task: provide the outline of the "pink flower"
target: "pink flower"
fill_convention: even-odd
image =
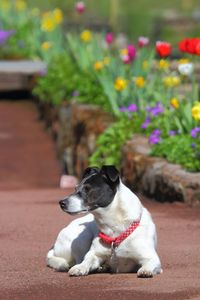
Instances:
[[[85,10],[85,3],[82,1],[78,1],[75,5],[75,9],[77,13],[82,14]]]
[[[128,54],[126,55],[122,55],[121,57],[122,61],[126,64],[129,64],[131,62],[130,59],[129,55]]]
[[[141,48],[147,46],[149,43],[149,38],[141,36],[141,37],[138,38],[138,46]]]
[[[134,60],[134,59],[136,55],[136,50],[134,45],[133,44],[129,44],[131,45],[128,45],[127,50],[128,50],[128,54],[130,61]]]
[[[110,33],[107,33],[105,37],[105,42],[106,40],[107,44],[111,44],[113,41],[113,33],[109,32]]]

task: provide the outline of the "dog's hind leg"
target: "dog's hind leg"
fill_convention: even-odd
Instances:
[[[48,253],[47,254],[47,266],[48,266],[56,270],[57,271],[64,272],[69,270],[69,265],[66,259],[62,257],[55,256],[54,253],[54,249],[50,249]]]

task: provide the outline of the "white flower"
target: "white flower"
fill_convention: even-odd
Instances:
[[[192,73],[194,68],[193,63],[182,63],[184,64],[179,64],[178,66],[178,70],[181,75],[190,76]]]

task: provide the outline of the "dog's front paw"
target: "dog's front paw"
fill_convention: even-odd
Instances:
[[[153,272],[144,267],[142,267],[138,270],[137,275],[137,277],[144,278],[149,278],[153,277]]]
[[[87,267],[86,269],[83,265],[79,264],[77,265],[76,265],[71,268],[70,268],[69,272],[68,272],[70,276],[84,276],[88,275],[89,271],[88,273]]]

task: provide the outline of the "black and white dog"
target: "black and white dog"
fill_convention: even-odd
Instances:
[[[86,169],[81,182],[76,188],[74,193],[59,202],[62,210],[70,214],[76,214],[84,212],[91,212],[85,216],[74,220],[60,232],[54,246],[47,254],[47,265],[59,271],[69,271],[70,276],[82,276],[98,270],[103,266],[108,266],[114,272],[123,273],[137,271],[137,277],[149,277],[162,272],[160,261],[156,251],[156,229],[149,212],[144,208],[136,195],[121,182],[117,169],[113,166],[104,166],[100,169],[95,167]]]

